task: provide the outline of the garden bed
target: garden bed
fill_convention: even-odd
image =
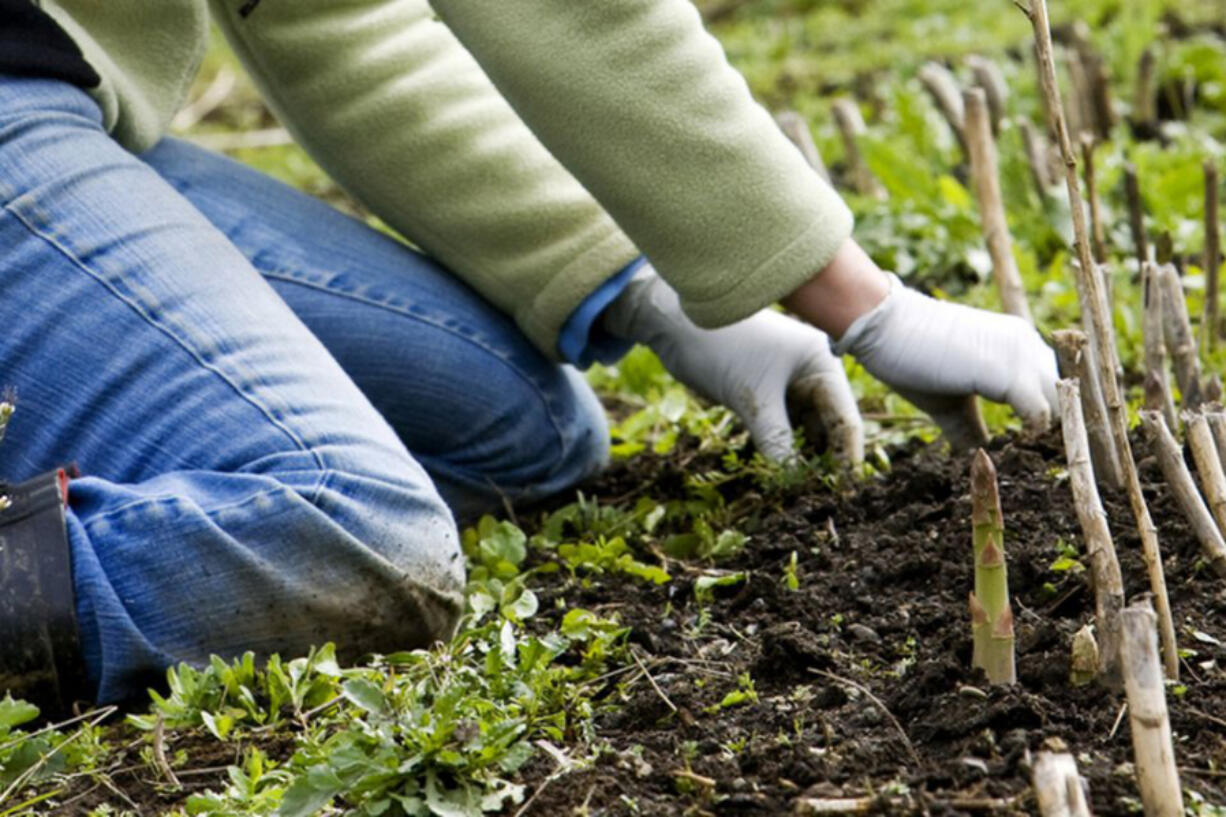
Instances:
[[[973,583],[967,462],[916,444],[894,453],[890,473],[848,490],[807,489],[761,514],[742,553],[718,566],[725,572],[746,574],[743,581],[715,588],[705,605],[696,600],[695,577],[709,573],[669,562],[674,579],[658,587],[629,577],[601,575],[584,588],[542,592],[542,617],[559,616],[568,604],[615,614],[631,627],[638,666],[609,685],[608,696],[626,695],[625,705],[596,722],[610,748],[592,768],[556,778],[539,794],[532,814],[779,814],[799,806],[798,798],[879,797],[872,808],[889,812],[926,809],[934,813],[1033,812],[1028,760],[1047,738],[1061,737],[1077,756],[1097,815],[1132,814],[1139,809],[1122,694],[1070,683],[1070,637],[1093,615],[1093,596],[1074,546],[1080,539],[1057,432],[1036,440],[998,440],[990,452],[998,469],[1018,638],[1018,685],[992,688],[970,665],[971,644],[967,595]],[[1226,657],[1223,584],[1200,565],[1198,548],[1151,461],[1142,460],[1142,478],[1160,536],[1183,659],[1180,685],[1168,689],[1176,751],[1185,786],[1214,803],[1226,802],[1226,685],[1216,664]],[[609,497],[647,486],[655,499],[681,498],[684,473],[702,469],[690,454],[636,458],[611,471],[595,490]],[[1105,497],[1130,596],[1149,587],[1125,496]],[[538,783],[555,769],[545,757],[534,769]],[[729,482],[721,488],[730,494],[748,487]]]

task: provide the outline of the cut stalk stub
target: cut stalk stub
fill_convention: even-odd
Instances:
[[[1030,20],[1035,34],[1035,53],[1044,105],[1064,163],[1064,176],[1069,199],[1078,263],[1075,268],[1078,298],[1082,309],[1083,323],[1090,340],[1114,440],[1154,597],[1162,636],[1164,666],[1168,678],[1178,679],[1179,667],[1175,634],[1156,529],[1143,494],[1131,449],[1127,407],[1118,382],[1119,359],[1099,268],[1094,263],[1086,225],[1085,213],[1076,171],[1077,163],[1062,110],[1052,51],[1052,40],[1046,0],[1031,0],[1017,3]]]
[[[1147,598],[1131,605],[1123,611],[1123,664],[1131,734],[1134,750],[1134,765],[1146,817],[1181,817],[1184,813],[1181,788],[1175,761],[1162,672],[1159,662],[1154,612]]]
[[[1104,685],[1114,688],[1119,686],[1120,614],[1124,604],[1123,580],[1116,551],[1091,467],[1090,447],[1082,415],[1078,381],[1070,379],[1058,381],[1057,391],[1069,476],[1076,510],[1090,564],[1095,600],[1095,616],[1099,642],[1094,651],[1097,659],[1095,673]],[[1083,656],[1090,651],[1084,643],[1079,650]],[[1074,664],[1079,653],[1075,642]]]
[[[1003,521],[995,469],[984,449],[978,449],[972,460],[971,475],[972,522],[975,569],[974,589],[969,598],[973,640],[973,666],[984,670],[990,682],[996,684],[1016,683],[1014,623],[1008,590],[1007,569],[1003,544]]]
[[[1212,569],[1220,576],[1226,576],[1226,543],[1209,510],[1197,489],[1183,456],[1182,449],[1166,425],[1160,413],[1142,409],[1139,413],[1142,426],[1165,478],[1201,546],[1203,556]]]
[[[1038,753],[1033,768],[1032,779],[1039,811],[1042,817],[1090,817],[1086,782],[1080,775],[1074,758],[1063,741],[1058,738],[1050,738],[1044,742],[1044,749]]]

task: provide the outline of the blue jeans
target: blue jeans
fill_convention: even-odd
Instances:
[[[19,407],[0,451],[0,475],[15,481],[73,460],[84,475],[70,485],[68,527],[84,656],[101,702],[137,695],[171,663],[253,651],[293,653],[333,639],[347,656],[421,646],[451,633],[461,609],[464,573],[454,518],[559,491],[599,469],[607,456],[607,430],[600,405],[578,372],[542,357],[507,318],[431,260],[319,202],[235,163],[170,138],[139,158],[123,150],[103,130],[99,108],[87,94],[59,81],[0,77],[0,384],[16,387]]]

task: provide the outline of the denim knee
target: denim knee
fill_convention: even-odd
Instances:
[[[326,640],[335,641],[341,656],[417,648],[452,637],[462,612],[465,569],[456,523],[451,511],[432,485],[417,479],[391,479],[333,471],[326,476],[313,503],[338,525],[337,533],[328,548],[331,573],[338,574],[336,601],[339,616],[330,622]]]
[[[467,424],[465,444],[446,452],[417,454],[462,525],[471,522],[482,514],[504,508],[507,502],[528,503],[561,492],[602,470],[609,460],[609,432],[603,408],[581,373],[568,366],[554,368],[546,382],[530,382],[516,378],[504,378],[499,390],[488,384],[471,398],[474,404],[484,407],[482,416]]]

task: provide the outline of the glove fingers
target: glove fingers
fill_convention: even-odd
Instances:
[[[815,438],[814,430],[824,431],[830,449],[841,463],[859,465],[864,460],[864,429],[855,398],[845,373],[840,364],[837,370],[798,378],[790,385],[788,391],[789,404],[795,407],[797,418],[811,439]]]
[[[1055,385],[1058,377],[1055,356],[1050,348],[1038,340],[1037,347],[1031,356],[1035,363],[1034,368],[1010,388],[1005,396],[1005,400],[1021,418],[1027,429],[1033,431],[1043,431],[1050,427],[1057,404]]]
[[[781,462],[794,458],[792,427],[788,417],[784,401],[781,394],[779,398],[752,404],[737,411],[748,428],[752,439],[758,451],[770,461]]]

